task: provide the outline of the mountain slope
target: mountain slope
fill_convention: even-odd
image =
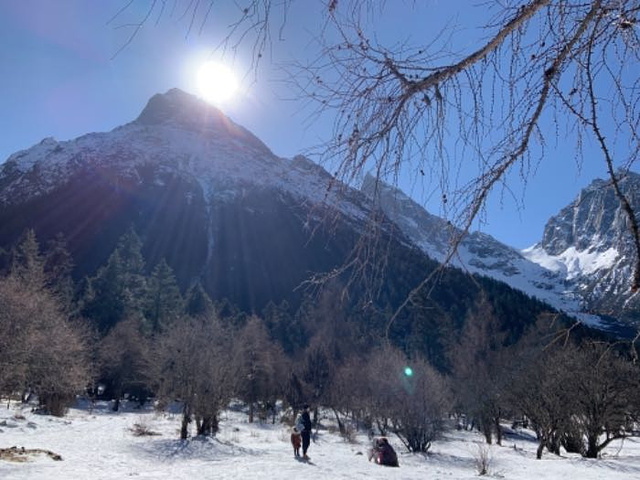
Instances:
[[[637,292],[630,291],[636,254],[633,244],[628,218],[615,194],[613,187],[609,182],[598,179],[582,191],[574,201],[549,220],[545,228],[541,242],[522,252],[526,257],[553,272],[563,277],[566,281],[581,298],[584,308],[590,311],[622,318],[636,324],[640,322],[640,300]],[[635,212],[640,211],[640,175],[628,171],[623,175],[620,186]]]
[[[214,300],[226,299],[246,313],[260,313],[268,303],[287,301],[294,314],[301,304],[306,290],[299,287],[315,273],[334,272],[349,266],[337,279],[339,285],[349,285],[348,305],[335,306],[347,322],[357,323],[369,337],[379,338],[386,332],[393,341],[426,353],[434,364],[446,369],[447,350],[482,293],[494,306],[502,326],[512,342],[549,307],[499,282],[472,278],[457,269],[446,269],[388,327],[388,318],[415,287],[438,266],[385,218],[377,225],[381,236],[364,245],[357,243],[372,229],[368,219],[378,216],[378,208],[361,192],[341,185],[323,169],[301,155],[292,159],[278,158],[261,141],[213,107],[181,91],[173,90],[153,97],[137,119],[110,132],[89,134],[63,143],[48,138],[32,148],[12,155],[0,168],[0,247],[8,251],[26,228],[33,228],[43,244],[60,232],[65,236],[75,263],[75,280],[94,275],[114,249],[120,237],[133,226],[140,237],[148,272],[163,258],[172,267],[183,290],[199,280]],[[502,262],[503,251],[496,250],[492,255]],[[353,257],[354,247],[360,246],[360,258]],[[354,270],[363,274],[351,282]]]
[[[36,146],[12,155],[0,168],[0,246],[11,246],[25,228],[35,228],[40,239],[45,241],[61,231],[65,234],[76,263],[76,278],[93,273],[107,258],[122,233],[132,224],[143,237],[145,257],[151,266],[165,257],[184,287],[199,278],[209,290],[251,308],[285,298],[312,273],[330,270],[342,261],[351,249],[350,240],[369,214],[366,199],[356,190],[339,195],[329,188],[334,180],[327,172],[302,156],[286,159],[277,157],[255,136],[226,117],[217,109],[180,90],[171,90],[165,94],[154,96],[136,120],[107,133],[92,133],[64,143],[47,138]],[[335,235],[309,235],[328,211],[336,209]]]
[[[597,180],[573,203],[548,222],[542,242],[522,252],[501,243],[489,235],[473,231],[464,237],[455,256],[451,260],[451,264],[470,272],[494,278],[574,316],[586,323],[603,327],[618,327],[608,317],[637,321],[639,306],[635,295],[630,292],[631,262],[634,257],[626,218],[610,186],[602,180]],[[443,219],[431,214],[401,191],[367,176],[362,184],[362,191],[376,202],[412,242],[433,259],[443,262],[449,253],[453,240],[462,233]],[[623,189],[629,193],[633,205],[640,208],[636,192],[640,191],[640,175],[630,174],[623,182]]]
[[[572,293],[564,288],[562,276],[528,260],[517,250],[501,243],[490,236],[479,232],[472,232],[463,239],[456,255],[451,259],[451,264],[468,271],[496,279],[567,312],[575,313],[579,312],[579,303]],[[462,233],[445,220],[429,213],[421,206],[397,188],[380,182],[376,183],[375,178],[367,174],[362,186],[362,191],[376,202],[382,209],[399,227],[407,237],[430,257],[440,262],[444,261],[449,253],[453,240]]]

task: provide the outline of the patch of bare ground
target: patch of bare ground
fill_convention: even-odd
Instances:
[[[18,447],[14,446],[9,448],[0,448],[0,460],[1,460],[19,463],[27,462],[34,457],[41,455],[45,455],[56,461],[60,461],[63,459],[60,455],[48,450],[40,449],[27,449],[23,447]]]

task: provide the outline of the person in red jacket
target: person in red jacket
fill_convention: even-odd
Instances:
[[[300,455],[300,449],[302,441],[300,432],[296,426],[294,426],[292,430],[291,437],[291,443],[293,447],[295,457],[299,457]]]

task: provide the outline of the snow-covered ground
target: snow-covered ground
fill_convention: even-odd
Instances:
[[[294,459],[289,441],[288,428],[281,424],[248,424],[245,413],[229,411],[223,415],[221,430],[216,439],[178,441],[179,416],[147,410],[111,413],[105,404],[99,404],[91,411],[85,408],[71,409],[65,419],[38,415],[19,405],[6,408],[6,401],[0,408],[0,448],[19,447],[50,450],[62,456],[62,461],[56,461],[45,455],[37,455],[22,463],[0,460],[0,480],[113,479],[137,478],[144,479],[295,479],[476,479],[475,462],[481,443],[481,437],[474,433],[453,431],[435,443],[428,455],[406,455],[396,439],[391,439],[400,456],[400,468],[381,467],[367,461],[366,454],[369,442],[365,435],[357,436],[355,443],[349,443],[328,429],[321,429],[309,452],[311,463],[303,463]],[[541,461],[535,460],[535,442],[525,434],[518,436],[507,436],[503,447],[492,446],[489,477],[512,479],[579,479],[583,480],[640,478],[640,440],[632,439],[610,445],[600,460],[587,460],[575,455],[555,456],[547,453]],[[130,429],[138,422],[161,435],[136,437]]]

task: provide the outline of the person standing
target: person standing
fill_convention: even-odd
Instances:
[[[296,422],[296,427],[300,432],[302,439],[302,447],[303,459],[308,459],[307,451],[309,447],[311,435],[312,425],[310,417],[309,408],[308,404],[303,405],[303,409]]]

